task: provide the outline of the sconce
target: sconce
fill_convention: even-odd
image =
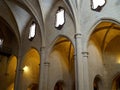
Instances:
[[[19,69],[19,71],[24,72],[28,72],[29,71],[29,67],[25,65],[22,69]]]
[[[29,71],[29,67],[25,65],[23,68],[24,73],[25,72],[28,72]]]

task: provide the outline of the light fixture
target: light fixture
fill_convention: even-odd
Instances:
[[[24,73],[25,72],[28,72],[29,71],[29,67],[25,65],[23,68]]]

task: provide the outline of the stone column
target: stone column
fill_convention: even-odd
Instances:
[[[83,80],[83,67],[82,54],[82,49],[81,38],[81,34],[80,33],[76,33],[75,36],[75,72],[76,76],[75,74],[76,78],[76,90],[84,90],[83,85],[84,81]]]
[[[88,70],[88,52],[82,52],[83,56],[83,69],[84,81],[84,90],[89,90],[89,77],[88,73],[89,75]]]
[[[40,75],[39,84],[40,82],[39,86],[39,90],[48,90],[48,74],[49,70],[48,72],[49,68],[49,62],[47,62],[46,57],[46,48],[45,47],[41,47],[40,54],[41,52],[41,56],[40,69]]]
[[[49,67],[50,63],[49,62],[45,62],[44,65],[44,81],[43,90],[48,90],[48,78],[49,74],[48,76],[49,71]]]
[[[40,50],[40,55],[41,53],[40,58],[41,56],[40,61],[40,66],[39,70],[40,68],[40,72],[39,85],[39,90],[45,90],[44,87],[44,67],[45,55],[46,55],[45,52],[46,52],[45,47],[41,47]]]
[[[21,57],[20,55],[17,59],[17,65],[15,73],[16,72],[15,82],[14,86],[14,90],[21,90],[20,86],[21,84],[21,77],[23,70],[21,68]]]

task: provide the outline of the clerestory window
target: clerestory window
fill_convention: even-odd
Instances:
[[[58,7],[58,9],[56,13],[56,15],[55,28],[57,28],[59,30],[61,30],[65,22],[65,11],[63,7]]]
[[[28,37],[31,42],[33,40],[35,36],[36,26],[35,22],[32,22],[32,23],[29,29],[29,37]]]
[[[92,0],[92,5],[91,6],[92,10],[94,10],[100,12],[101,11],[103,6],[105,5],[106,1],[107,0]]]

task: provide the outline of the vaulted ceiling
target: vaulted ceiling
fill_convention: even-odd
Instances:
[[[91,38],[95,38],[94,39],[98,44],[100,46],[101,50],[106,50],[104,49],[108,46],[106,45],[109,45],[109,42],[115,38],[115,37],[120,36],[120,26],[114,23],[110,22],[103,22],[99,24],[95,29],[91,37]]]

